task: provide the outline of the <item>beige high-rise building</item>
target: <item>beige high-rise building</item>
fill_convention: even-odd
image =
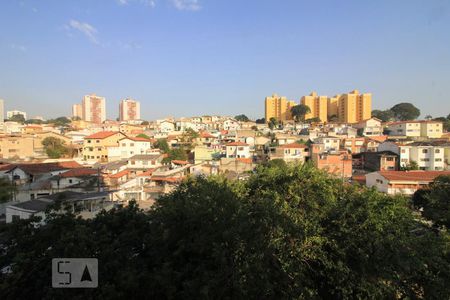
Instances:
[[[296,101],[287,100],[287,98],[276,95],[278,94],[273,94],[273,95],[265,98],[265,118],[267,123],[272,117],[280,121],[292,120],[292,116],[290,111],[293,106],[297,105]]]
[[[140,103],[137,101],[130,99],[125,99],[120,102],[119,107],[119,117],[120,121],[137,120],[141,119],[140,118]]]
[[[329,97],[327,103],[327,115],[328,121],[332,118],[338,118],[338,100],[340,96],[341,95],[337,95],[333,97]]]
[[[84,121],[100,124],[106,120],[106,101],[104,97],[97,96],[94,94],[90,94],[92,95],[87,95],[83,97],[81,104],[76,104],[72,106],[72,113],[73,117],[78,116]]]
[[[80,104],[74,104],[72,107],[72,117],[77,118],[83,119],[82,118],[82,105]]]
[[[350,123],[354,123],[371,118],[371,107],[372,97],[370,93],[360,94],[358,90],[351,91],[353,92],[345,94],[339,96],[338,101],[338,118],[339,122]]]
[[[318,96],[316,92],[312,92],[311,94],[307,96],[303,96],[301,99],[301,104],[308,106],[310,109],[310,113],[306,114],[305,116],[305,120],[313,118],[319,118],[322,122],[326,122],[327,121],[328,113],[327,115],[328,107],[328,97],[326,96]]]

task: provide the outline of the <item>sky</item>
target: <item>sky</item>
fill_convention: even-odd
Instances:
[[[94,93],[107,98],[107,118],[115,119],[118,115],[119,100],[129,97],[140,101],[142,118],[152,120],[171,116],[175,117],[211,114],[230,115],[245,114],[251,118],[263,118],[265,97],[275,93],[296,101],[313,91],[330,96],[355,90],[372,93],[373,109],[386,109],[400,102],[411,102],[422,110],[422,115],[442,116],[450,113],[450,0],[308,0],[19,0],[0,0],[0,98],[5,100],[5,110],[22,109],[31,117],[37,115],[47,117],[70,116],[72,104],[80,102],[84,95]]]

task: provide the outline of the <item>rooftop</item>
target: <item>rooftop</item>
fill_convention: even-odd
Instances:
[[[450,175],[450,171],[426,171],[418,170],[416,171],[379,171],[380,175],[391,181],[426,181],[431,182],[437,177],[441,175]]]
[[[121,132],[105,131],[101,131],[103,132],[98,132],[91,135],[85,137],[85,139],[102,139],[107,138],[116,134],[120,133]]]

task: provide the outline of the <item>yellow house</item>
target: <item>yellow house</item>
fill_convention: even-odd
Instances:
[[[103,162],[108,160],[108,147],[118,146],[120,140],[127,136],[120,132],[104,131],[102,132],[98,132],[84,138],[83,151],[83,156],[84,160],[93,162],[98,161]]]

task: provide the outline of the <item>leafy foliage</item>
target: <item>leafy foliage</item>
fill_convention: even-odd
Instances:
[[[266,122],[265,118],[260,118],[262,119],[257,119],[254,121],[258,124],[265,124]]]
[[[150,137],[147,135],[143,133],[139,134],[138,133],[137,137],[142,138],[149,139],[150,141]]]
[[[66,146],[64,141],[60,139],[53,137],[46,137],[42,142],[42,144],[47,154],[50,158],[60,158],[64,156],[64,155],[68,153],[68,149]]]
[[[22,125],[25,121],[25,119],[24,115],[20,114],[18,114],[11,116],[8,120],[13,122],[22,123]]]
[[[303,120],[304,122],[305,116],[305,115],[311,112],[311,110],[308,106],[303,104],[298,104],[300,105],[293,106],[291,109],[291,113],[293,117],[297,122],[301,120]]]
[[[13,197],[12,197],[14,192],[16,191],[16,188],[10,181],[7,177],[0,177],[0,203],[11,201]]]
[[[413,197],[413,202],[416,207],[423,209],[422,215],[433,222],[437,226],[445,226],[446,228],[450,228],[450,176],[441,175],[435,179],[428,189],[417,190]]]
[[[241,114],[234,117],[234,119],[238,121],[245,122],[251,121],[250,120],[245,114]]]
[[[0,227],[0,269],[10,265],[12,273],[0,273],[0,298],[5,299],[57,299],[61,298],[96,299],[110,298],[177,299],[369,299],[448,299],[450,274],[449,237],[445,232],[434,233],[414,216],[405,199],[400,197],[393,198],[370,189],[343,185],[340,180],[308,166],[260,166],[248,181],[228,181],[221,177],[194,177],[184,182],[171,194],[160,198],[150,213],[144,213],[133,204],[126,208],[103,213],[93,220],[81,220],[69,215],[53,215],[45,226],[35,227],[31,221],[22,221]],[[63,290],[50,288],[51,259],[55,257],[97,257],[99,261],[100,287],[90,290]]]
[[[378,118],[384,122],[392,121],[393,120],[395,116],[393,111],[389,109],[385,110],[373,110],[372,113],[372,117]]]
[[[155,144],[155,147],[161,150],[162,153],[168,153],[170,149],[169,150],[169,146],[167,142],[167,139],[158,139]]]
[[[276,127],[280,126],[279,125],[279,123],[277,119],[272,117],[272,119],[271,117],[268,123],[269,128],[272,130]]]
[[[420,110],[410,103],[401,103],[394,105],[390,110],[393,112],[395,119],[402,121],[408,120],[412,120],[417,119],[420,115]]]
[[[71,121],[69,118],[65,117],[59,117],[55,119],[51,119],[47,121],[48,122],[46,123],[53,124],[58,127],[66,127],[70,125]]]

